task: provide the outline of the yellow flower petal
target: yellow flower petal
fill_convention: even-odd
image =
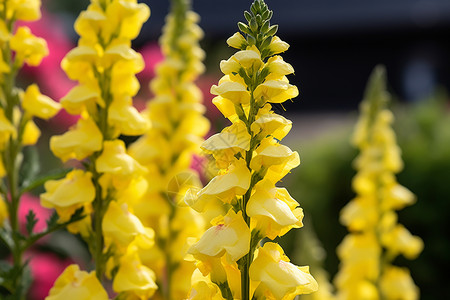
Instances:
[[[112,242],[120,247],[127,247],[133,240],[139,236],[142,236],[148,243],[149,248],[153,243],[154,233],[151,229],[146,230],[139,219],[128,210],[127,204],[121,204],[121,205],[114,201],[112,201],[109,205],[102,221],[102,228],[105,239],[105,244],[109,246]]]
[[[10,43],[11,49],[16,52],[16,59],[20,61],[20,62],[24,62],[31,66],[38,66],[41,62],[44,57],[48,55],[48,50],[46,41],[33,35],[28,27],[22,26],[17,29],[17,30],[14,36],[11,38]]]
[[[64,162],[70,159],[74,159],[81,160],[89,156],[95,152],[101,150],[102,147],[103,137],[100,131],[92,119],[88,118],[89,119],[80,119],[74,128],[59,136],[53,136],[50,140],[50,148],[52,152]]]
[[[188,253],[195,255],[204,255],[210,257],[220,257],[226,253],[229,262],[235,262],[248,253],[250,244],[250,230],[246,224],[242,217],[242,212],[235,213],[231,208],[226,216],[216,219],[214,223],[215,225],[206,231],[197,243],[191,246]]]
[[[211,88],[211,93],[215,95],[219,95],[231,101],[235,104],[248,104],[250,100],[250,94],[247,89],[243,84],[236,82],[228,81],[224,81],[219,86],[213,85]]]
[[[22,143],[26,146],[29,145],[35,145],[37,142],[41,134],[41,131],[33,121],[34,120],[29,120],[26,124],[24,130]]]
[[[47,120],[57,114],[61,107],[61,105],[50,98],[40,93],[38,86],[35,84],[28,86],[28,87],[23,95],[22,104],[23,109],[31,115]]]
[[[155,281],[155,275],[153,271],[147,267],[141,264],[139,257],[135,251],[129,251],[120,258],[120,263],[119,268],[113,282],[113,290],[118,293],[122,293],[132,299],[149,299],[153,295],[157,288]]]
[[[283,80],[268,80],[263,83],[257,86],[254,92],[255,99],[260,100],[265,102],[276,103],[282,103],[289,99],[294,98],[298,96],[298,90],[296,86],[292,85],[287,82]]]
[[[216,159],[216,163],[219,168],[224,169],[228,168],[229,164],[236,159],[235,155],[240,152],[243,158],[244,151],[248,151],[250,148],[250,141],[251,137],[247,130],[245,125],[241,122],[237,122],[226,128],[220,133],[214,135],[207,139],[201,146],[202,150],[209,154],[213,154],[214,158]]]
[[[246,210],[248,215],[256,222],[255,228],[260,231],[260,233],[269,238],[273,239],[286,233],[292,228],[298,228],[302,227],[303,212],[299,205],[289,194],[286,189],[276,188],[273,183],[266,179],[264,179],[255,186],[255,190],[247,204]]]
[[[136,108],[132,106],[131,102],[131,98],[125,98],[121,99],[115,99],[111,104],[109,108],[108,121],[111,126],[115,128],[119,132],[124,135],[141,135],[145,133],[149,130],[150,126],[149,120],[147,119],[138,112]]]
[[[263,247],[259,249],[257,256],[250,266],[250,276],[251,280],[257,281],[261,282],[256,293],[263,293],[270,296],[277,300],[292,299],[297,295],[312,293],[318,289],[317,283],[309,271],[309,267],[298,267],[289,262],[289,259],[285,256],[282,248],[276,243],[266,242]]]
[[[279,140],[282,140],[289,132],[292,127],[292,122],[280,115],[273,113],[264,114],[258,115],[256,121],[251,124],[251,129],[254,134],[259,134],[263,137],[270,135]]]
[[[79,299],[88,300],[108,300],[108,296],[107,293],[97,278],[94,271],[88,273],[84,271],[80,271],[78,265],[69,265],[58,278],[45,300],[81,300]]]
[[[278,36],[274,36],[269,46],[270,53],[272,54],[276,54],[284,52],[289,49],[289,44],[281,40]]]
[[[235,196],[241,196],[246,193],[250,185],[251,174],[243,160],[237,160],[235,164],[231,165],[227,173],[214,177],[196,196],[196,198],[185,199],[188,205],[199,212],[203,212],[208,202],[218,199],[226,203],[230,203]]]
[[[247,43],[244,37],[238,32],[237,31],[234,35],[229,38],[226,41],[229,46],[234,48],[241,49],[246,48],[244,47],[248,44]]]

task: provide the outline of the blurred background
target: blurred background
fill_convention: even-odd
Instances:
[[[283,183],[305,210],[305,227],[291,232],[280,241],[293,261],[298,264],[324,268],[332,279],[339,266],[335,250],[347,231],[338,221],[340,209],[355,196],[350,186],[354,173],[351,164],[357,153],[350,145],[349,141],[367,79],[376,64],[385,64],[388,76],[388,86],[393,98],[392,108],[396,117],[395,128],[406,168],[398,175],[398,181],[417,195],[418,203],[399,212],[399,221],[425,241],[425,249],[418,259],[411,261],[400,258],[394,263],[410,268],[413,278],[421,290],[421,299],[450,299],[450,291],[447,287],[447,271],[450,266],[450,123],[448,90],[450,86],[450,0],[384,0],[372,1],[350,0],[265,0],[274,13],[272,24],[279,24],[278,35],[292,46],[282,57],[295,68],[295,74],[288,79],[300,89],[300,96],[277,111],[293,121],[293,129],[286,138],[286,144],[300,153],[302,164],[289,175]],[[68,1],[54,0],[43,0],[43,19],[30,25],[34,33],[47,39],[51,54],[39,68],[26,68],[22,75],[24,85],[35,80],[39,82],[42,92],[56,99],[62,98],[74,84],[69,81],[59,66],[62,57],[75,46],[78,38],[72,25],[78,15],[88,4],[87,0]],[[225,40],[237,30],[236,22],[244,20],[243,11],[248,10],[252,1],[234,0],[220,1],[194,0],[194,10],[202,16],[200,25],[206,33],[202,45],[206,52],[207,72],[198,82],[204,93],[207,114],[213,125],[211,133],[219,131],[228,124],[211,103],[210,86],[220,79],[219,61],[230,57],[235,51],[227,46]],[[34,248],[31,263],[37,279],[30,299],[41,300],[66,265],[73,261],[80,263],[90,258],[80,239],[59,232]],[[138,76],[143,88],[134,101],[136,106],[142,108],[151,96],[147,84],[154,75],[155,64],[162,59],[157,42],[169,7],[169,0],[146,0],[152,13],[141,34],[134,42],[134,47],[142,53],[146,62],[146,69]],[[70,116],[61,114],[49,123],[39,124],[47,135],[42,137],[39,151],[42,156],[41,172],[61,167],[61,163],[48,152],[48,137],[62,132],[76,120]],[[24,214],[38,203],[34,195],[29,195],[29,201],[24,201]],[[48,212],[42,211],[40,216],[45,217]],[[35,150],[29,150],[30,158]]]

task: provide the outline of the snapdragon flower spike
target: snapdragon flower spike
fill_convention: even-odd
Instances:
[[[393,114],[386,108],[390,97],[386,91],[385,70],[378,65],[373,72],[369,80],[364,100],[361,104],[361,113],[356,125],[353,137],[353,144],[361,151],[353,163],[357,171],[352,184],[357,196],[341,210],[341,223],[345,225],[350,232],[345,238],[337,250],[341,263],[340,269],[335,280],[339,299],[418,299],[419,295],[418,290],[411,277],[409,271],[392,265],[393,260],[400,254],[409,259],[414,259],[422,251],[423,243],[419,237],[412,235],[403,225],[398,224],[396,211],[414,203],[416,197],[407,189],[396,182],[395,174],[401,171],[403,164],[400,154],[400,149],[396,143],[395,133],[392,128]]]
[[[142,264],[138,254],[141,249],[149,249],[154,243],[154,231],[143,225],[133,211],[134,202],[145,193],[146,185],[144,177],[149,171],[129,154],[124,142],[119,139],[119,135],[141,135],[149,129],[151,123],[132,106],[132,98],[140,87],[135,75],[144,68],[144,62],[140,54],[130,48],[131,42],[138,35],[142,25],[149,18],[150,10],[146,5],[133,0],[92,0],[87,9],[80,14],[75,23],[75,30],[80,35],[79,44],[66,55],[61,64],[68,77],[79,82],[60,102],[62,106],[69,114],[80,115],[78,123],[62,135],[51,137],[50,147],[54,154],[64,162],[74,159],[82,162],[86,170],[76,169],[58,181],[49,181],[45,186],[47,192],[41,195],[42,205],[51,208],[55,208],[62,221],[69,218],[82,207],[86,217],[80,221],[70,225],[69,231],[75,234],[79,233],[87,243],[95,262],[95,276],[99,283],[104,283],[106,277],[112,281],[113,290],[120,297],[131,299],[146,299],[152,296],[157,288],[153,271]],[[72,290],[74,294],[83,292],[83,284],[64,279],[60,279],[50,293],[49,299],[63,299],[66,294],[60,291]],[[69,190],[70,198],[66,194]]]
[[[290,83],[286,76],[294,72],[293,67],[282,59],[278,54],[287,50],[288,45],[275,35],[278,27],[269,23],[273,13],[262,0],[256,0],[251,6],[251,12],[244,12],[249,25],[239,22],[238,27],[242,33],[237,33],[227,40],[228,45],[238,49],[232,57],[219,63],[224,76],[211,89],[211,93],[217,96],[212,101],[232,124],[221,132],[211,137],[202,144],[202,149],[215,158],[219,173],[201,191],[186,193],[185,202],[200,212],[208,209],[211,202],[220,201],[228,212],[226,216],[218,219],[224,221],[211,227],[188,251],[198,260],[197,264],[204,277],[204,284],[196,283],[190,293],[192,299],[196,299],[197,292],[206,293],[205,289],[210,288],[209,295],[215,295],[218,287],[224,299],[294,299],[296,295],[310,293],[317,290],[317,284],[306,267],[299,268],[288,262],[278,244],[270,243],[261,248],[260,241],[266,237],[273,239],[283,235],[292,228],[302,227],[303,210],[284,188],[276,187],[276,183],[300,163],[298,153],[281,144],[280,140],[286,136],[292,126],[292,122],[273,112],[271,103],[282,103],[298,95],[298,88]],[[270,272],[276,272],[282,277],[274,278]]]
[[[12,254],[12,265],[6,264],[4,271],[0,277],[1,295],[13,295],[18,299],[23,299],[27,292],[24,282],[29,271],[28,264],[23,261],[23,253],[39,238],[49,233],[48,228],[38,234],[33,231],[37,222],[36,214],[31,210],[27,216],[27,236],[20,232],[19,219],[19,210],[22,193],[36,182],[34,177],[38,169],[37,160],[26,156],[23,151],[25,146],[32,146],[36,144],[41,133],[34,121],[34,117],[47,120],[58,114],[61,105],[40,92],[38,85],[31,84],[23,90],[16,86],[17,75],[22,67],[26,65],[34,67],[40,65],[42,59],[48,55],[47,41],[39,37],[35,36],[27,26],[17,26],[16,21],[36,21],[41,17],[39,0],[16,1],[12,0],[3,0],[0,5],[0,171],[0,228],[2,232],[2,241],[9,249]]]
[[[205,108],[202,104],[202,95],[194,80],[204,71],[203,59],[205,54],[198,44],[204,33],[198,25],[199,17],[191,8],[191,0],[172,0],[170,11],[159,42],[165,59],[156,66],[156,77],[152,80],[150,87],[155,97],[149,101],[145,116],[152,122],[152,128],[137,141],[130,146],[130,155],[150,171],[146,176],[147,188],[143,197],[134,203],[134,209],[144,224],[155,229],[156,246],[151,249],[141,252],[143,262],[155,270],[157,283],[160,288],[155,296],[164,299],[185,299],[189,293],[191,275],[195,268],[195,263],[184,259],[187,247],[186,243],[187,237],[198,237],[204,230],[204,220],[198,213],[185,205],[179,205],[187,188],[194,186],[200,187],[201,183],[195,171],[190,169],[193,156],[198,150],[204,135],[209,131],[209,122],[203,115]]]

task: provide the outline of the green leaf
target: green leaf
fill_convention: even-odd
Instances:
[[[33,232],[33,230],[38,221],[38,220],[34,211],[33,210],[29,210],[28,214],[26,216],[26,229],[28,234],[31,235]]]
[[[241,22],[238,22],[238,27],[240,31],[246,34],[251,34],[251,32],[247,25]]]
[[[278,25],[274,25],[270,26],[267,32],[267,35],[271,36],[275,35],[278,30]]]
[[[252,16],[248,11],[244,11],[244,16],[248,23],[249,22],[250,22],[252,18]]]
[[[268,31],[270,24],[270,22],[271,21],[267,20],[262,24],[260,31],[262,32],[260,33],[266,33]]]
[[[3,241],[8,247],[11,251],[14,247],[14,242],[12,238],[12,234],[10,230],[9,226],[5,226],[2,228],[0,228],[0,237]]]
[[[53,212],[49,219],[46,220],[47,226],[49,228],[54,227],[57,223],[57,222],[59,219],[59,217],[56,211],[53,211]]]
[[[36,147],[25,147],[23,150],[24,159],[19,172],[19,177],[21,181],[19,186],[27,186],[31,182],[34,177],[36,177],[40,169],[38,152]]]
[[[26,262],[22,267],[19,272],[20,276],[20,280],[14,296],[16,296],[16,299],[25,299],[27,293],[32,283],[32,276],[30,268],[28,264],[28,262]]]

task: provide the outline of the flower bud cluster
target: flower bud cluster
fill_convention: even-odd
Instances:
[[[274,239],[285,234],[292,228],[302,227],[303,211],[285,188],[276,187],[276,183],[300,163],[299,155],[280,142],[292,128],[292,122],[273,112],[271,103],[281,103],[298,95],[298,89],[285,77],[295,71],[278,53],[286,51],[289,45],[274,35],[278,26],[270,26],[271,12],[263,1],[257,0],[251,5],[251,12],[244,12],[249,25],[238,23],[239,28],[244,35],[237,33],[227,40],[230,46],[239,49],[230,59],[221,62],[220,67],[224,75],[211,89],[211,93],[217,96],[212,101],[232,124],[219,133],[212,136],[202,144],[203,151],[213,156],[220,171],[203,189],[186,193],[185,202],[199,212],[205,211],[215,202],[221,202],[227,213],[213,220],[212,225],[195,244],[190,247],[189,252],[197,261],[197,266],[202,275],[195,273],[189,299],[293,299],[297,295],[317,291],[317,283],[309,273],[308,267],[298,267],[289,262],[279,244],[268,242],[260,247],[260,241],[264,238]]]
[[[186,241],[189,237],[198,237],[204,230],[204,222],[201,216],[182,202],[182,196],[190,186],[200,187],[201,183],[196,173],[190,169],[193,157],[203,140],[203,136],[209,131],[209,122],[203,115],[205,108],[202,104],[202,93],[193,81],[204,71],[203,59],[205,54],[198,44],[203,32],[198,25],[199,16],[190,9],[190,0],[173,0],[170,12],[167,17],[160,43],[164,58],[156,67],[156,77],[152,81],[150,86],[155,96],[149,103],[145,115],[152,123],[152,127],[149,131],[130,146],[130,155],[149,170],[145,177],[148,186],[144,196],[133,205],[137,215],[145,225],[150,226],[156,231],[155,247],[141,253],[142,261],[156,272],[156,277],[159,288],[156,296],[165,299],[186,299],[190,286],[190,278],[195,268],[195,262],[184,260],[187,248]]]
[[[79,44],[66,55],[61,64],[69,78],[78,82],[60,102],[62,106],[69,114],[80,115],[78,123],[62,135],[51,137],[50,144],[51,151],[64,162],[73,159],[81,161],[85,168],[76,168],[60,180],[51,180],[45,183],[46,192],[40,196],[43,207],[55,208],[62,222],[82,208],[85,218],[69,225],[68,230],[73,233],[79,233],[87,243],[95,261],[95,276],[88,275],[72,266],[56,282],[48,299],[72,299],[81,291],[93,288],[97,291],[105,276],[112,281],[112,288],[121,298],[148,299],[156,289],[153,271],[141,263],[138,250],[151,248],[155,240],[153,230],[143,225],[133,211],[133,205],[145,192],[147,184],[143,176],[149,171],[128,154],[125,143],[119,139],[119,135],[141,135],[149,129],[150,122],[132,106],[132,98],[140,87],[135,75],[145,67],[140,54],[130,48],[131,40],[137,37],[142,25],[150,15],[149,7],[134,0],[92,0],[86,11],[82,11],[75,23],[75,30],[80,35]],[[73,283],[72,277],[77,278],[77,283]]]
[[[354,162],[357,173],[353,180],[353,188],[357,196],[345,206],[341,212],[341,221],[350,231],[337,250],[341,263],[340,270],[335,281],[338,291],[338,299],[406,299],[411,300],[418,299],[418,289],[415,285],[407,269],[395,266],[391,263],[398,255],[402,255],[409,259],[415,259],[423,249],[423,241],[418,237],[413,235],[402,225],[398,223],[396,211],[414,203],[416,198],[408,189],[402,186],[396,181],[395,174],[401,171],[403,166],[400,149],[396,143],[395,133],[392,128],[393,114],[386,107],[389,97],[386,91],[385,74],[384,69],[377,67],[374,71],[369,81],[365,97],[361,105],[361,114],[355,128],[353,143],[361,152]]]

